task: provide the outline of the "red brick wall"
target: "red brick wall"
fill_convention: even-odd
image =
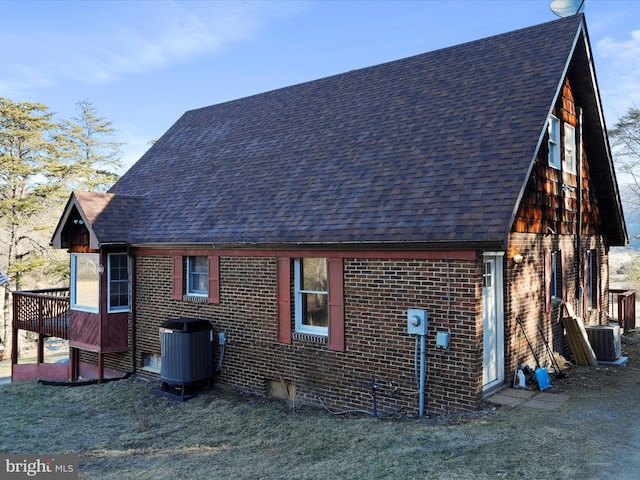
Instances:
[[[160,354],[158,327],[164,320],[180,317],[195,317],[211,320],[215,333],[226,332],[227,343],[222,372],[216,380],[247,392],[267,395],[269,381],[295,384],[296,402],[317,404],[321,401],[334,410],[355,409],[372,410],[372,397],[368,383],[373,375],[379,387],[378,402],[380,411],[387,412],[400,408],[406,413],[415,414],[418,408],[418,390],[414,377],[414,359],[415,337],[406,333],[406,313],[408,308],[423,308],[428,310],[430,324],[427,338],[428,376],[426,383],[426,412],[431,413],[450,413],[476,408],[481,395],[482,384],[482,260],[424,260],[344,259],[344,282],[345,352],[329,351],[326,345],[293,340],[291,344],[277,343],[276,257],[220,255],[220,304],[191,303],[172,299],[172,257],[168,254],[136,256],[136,277],[137,369],[141,368],[144,353]],[[131,371],[131,358],[127,355],[107,355],[105,366]],[[449,350],[435,350],[435,331],[451,331],[451,341]],[[158,376],[140,372],[152,378]]]
[[[564,273],[564,280],[567,284],[565,301],[571,304],[577,313],[576,292],[576,274],[575,235],[541,235],[521,233],[511,233],[505,271],[505,284],[510,286],[505,293],[505,335],[507,371],[513,375],[516,357],[531,367],[535,368],[535,360],[515,319],[520,318],[524,324],[529,338],[543,366],[551,366],[538,325],[541,328],[547,341],[554,350],[570,359],[571,353],[565,338],[561,318],[563,311],[560,301],[555,301],[550,312],[545,311],[545,283],[544,249],[559,250],[567,253],[567,269]],[[608,252],[602,237],[594,236],[582,237],[582,250],[595,249],[599,251],[600,259],[600,309],[586,311],[586,324],[606,324],[608,308]],[[513,256],[518,253],[524,256],[523,262],[517,266],[513,262]]]
[[[228,342],[222,372],[216,380],[246,392],[267,395],[269,382],[282,383],[295,386],[296,402],[317,404],[321,401],[334,410],[371,409],[372,398],[368,383],[373,375],[381,389],[378,393],[379,408],[386,412],[401,408],[407,413],[417,413],[418,391],[414,376],[415,337],[406,333],[406,313],[408,308],[425,308],[429,315],[429,333],[427,337],[428,368],[426,386],[426,408],[428,413],[452,413],[476,408],[482,396],[482,259],[416,259],[344,258],[344,285],[345,352],[329,351],[326,345],[293,339],[291,344],[277,343],[277,258],[263,255],[239,256],[220,255],[220,300],[218,304],[196,303],[172,299],[172,253],[146,253],[135,257],[136,291],[136,369],[140,374],[156,380],[159,376],[141,370],[145,353],[161,355],[158,328],[165,320],[181,317],[195,317],[210,320],[216,333],[225,331]],[[544,366],[549,360],[537,326],[541,326],[546,337],[555,350],[570,355],[563,333],[558,302],[550,312],[545,312],[544,277],[544,248],[557,249],[568,253],[568,269],[564,273],[568,301],[575,299],[575,277],[573,237],[517,233],[510,236],[510,246],[505,259],[505,370],[507,383],[512,376],[517,361],[536,366],[515,318],[521,318]],[[599,249],[601,262],[601,309],[588,312],[588,323],[606,323],[608,276],[607,251],[600,236],[583,237],[583,247]],[[105,355],[105,367],[122,371],[132,371],[132,353]],[[450,349],[435,349],[436,331],[450,332]],[[512,259],[517,252],[524,256],[523,263],[515,265]],[[95,362],[95,354],[83,353],[80,359]],[[217,364],[218,352],[212,360]],[[131,339],[132,316],[129,323]]]

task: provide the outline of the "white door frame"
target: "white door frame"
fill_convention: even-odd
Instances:
[[[503,383],[505,378],[504,369],[504,297],[503,293],[504,283],[504,270],[503,266],[504,252],[484,252],[483,257],[483,359],[482,367],[483,373],[483,392]],[[485,287],[486,277],[486,268],[487,263],[492,267],[490,288]]]

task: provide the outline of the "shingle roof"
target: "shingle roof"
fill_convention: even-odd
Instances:
[[[71,220],[78,216],[89,226],[90,240],[90,247],[98,249],[102,243],[130,243],[130,233],[137,222],[137,216],[144,198],[108,193],[74,191],[71,196],[55,231],[52,242],[55,248],[68,248],[67,237]]]
[[[583,22],[582,14],[509,33],[196,110],[186,112],[110,190],[114,195],[143,196],[139,219],[127,234],[131,243],[301,244],[364,243],[381,244],[410,242],[440,244],[475,242],[503,245],[547,119]]]
[[[137,222],[137,213],[144,198],[125,195],[116,195],[112,193],[84,192],[76,191],[72,194],[77,198],[78,204],[85,216],[86,220],[91,227],[97,238],[103,242],[107,239],[111,242],[127,242],[132,229]]]

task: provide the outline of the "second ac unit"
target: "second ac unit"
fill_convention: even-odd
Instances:
[[[616,325],[603,326],[599,325],[584,326],[589,340],[598,360],[603,361],[616,361],[621,355],[621,338],[620,327]]]

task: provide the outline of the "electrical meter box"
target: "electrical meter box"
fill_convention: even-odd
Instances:
[[[428,331],[428,315],[426,310],[422,309],[408,309],[407,316],[408,334],[427,335]]]

